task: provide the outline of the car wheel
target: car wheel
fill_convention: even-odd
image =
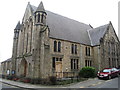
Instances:
[[[108,79],[111,79],[111,76],[108,76]]]

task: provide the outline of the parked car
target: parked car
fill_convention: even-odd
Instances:
[[[114,77],[116,77],[120,75],[120,71],[118,69],[114,68],[106,68],[102,70],[103,71],[98,72],[97,77],[100,79],[110,79]]]

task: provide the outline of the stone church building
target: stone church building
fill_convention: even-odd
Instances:
[[[57,74],[57,77],[65,77],[64,72],[78,72],[82,67],[89,66],[95,67],[98,71],[104,68],[113,67],[118,67],[120,64],[120,43],[113,26],[111,22],[105,25],[99,26],[101,27],[94,28],[90,25],[85,24],[68,18],[54,13],[50,11],[45,10],[42,1],[37,8],[29,3],[28,2],[21,24],[19,21],[14,30],[14,34],[13,49],[12,57],[6,61],[2,62],[2,72],[5,76],[6,75],[8,70],[9,70],[8,74],[14,74],[18,76],[23,75],[26,77],[35,78],[46,78],[55,74],[55,72],[62,72],[59,74]]]

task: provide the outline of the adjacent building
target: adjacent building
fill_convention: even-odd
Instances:
[[[113,67],[118,67],[120,64],[120,43],[118,37],[115,32],[114,28],[111,22],[109,22],[109,23],[96,28],[94,28],[90,25],[85,24],[54,13],[50,11],[45,10],[42,1],[37,8],[29,3],[28,2],[24,16],[21,23],[19,21],[14,31],[13,52],[11,59],[7,61],[2,62],[3,72],[3,74],[6,74],[7,70],[10,70],[10,74],[14,74],[18,76],[23,75],[26,77],[35,78],[46,78],[50,76],[54,76],[56,72],[57,77],[63,77],[65,76],[64,72],[79,72],[79,71],[82,67],[89,66],[95,67],[98,71],[104,68]],[[6,64],[6,62],[10,62],[10,64]]]

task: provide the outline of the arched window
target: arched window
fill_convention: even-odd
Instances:
[[[74,45],[72,43],[71,48],[71,53],[74,54]]]
[[[36,21],[36,13],[35,15],[35,23]]]
[[[43,23],[43,19],[44,15],[42,13],[41,19],[41,23]]]
[[[77,54],[77,45],[75,45],[75,54]]]
[[[58,52],[61,52],[61,42],[59,40],[58,45]]]
[[[88,54],[87,55],[88,50],[87,52],[87,47],[85,47],[86,57]]]
[[[38,14],[38,24],[40,21],[40,14]]]
[[[54,52],[57,52],[57,41],[54,41]]]

